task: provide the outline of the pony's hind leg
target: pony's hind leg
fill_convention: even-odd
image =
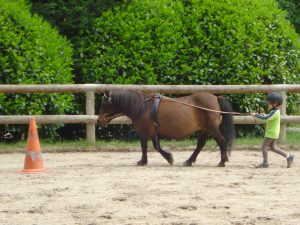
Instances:
[[[154,137],[153,136],[152,141],[153,145],[156,151],[157,150],[168,162],[168,163],[172,165],[174,160],[172,154],[170,152],[166,151],[161,148],[159,139],[157,139]]]
[[[215,130],[211,132],[211,136],[215,139],[220,148],[221,157],[221,161],[219,162],[218,167],[225,167],[225,162],[228,161],[227,150],[227,149],[224,137],[223,136],[219,130],[220,129],[215,129]]]
[[[201,132],[198,137],[197,142],[197,144],[196,148],[188,160],[187,159],[184,163],[185,166],[192,166],[193,162],[194,164],[196,160],[198,155],[202,149],[205,145],[208,137],[208,132]]]

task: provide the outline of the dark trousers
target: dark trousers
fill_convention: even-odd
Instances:
[[[270,147],[271,151],[272,151],[278,154],[284,156],[282,157],[287,157],[288,153],[281,149],[276,145],[276,139],[269,138],[265,137],[262,145],[261,148],[262,153],[264,162],[268,163],[268,147]]]

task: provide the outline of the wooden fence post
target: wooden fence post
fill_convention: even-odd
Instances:
[[[280,131],[280,133],[278,143],[281,144],[285,144],[286,140],[286,122],[281,122]],[[286,116],[286,101],[287,95],[285,91],[282,91],[281,94],[283,99],[283,103],[280,108],[281,114],[281,116]]]
[[[87,92],[86,93],[86,114],[89,115],[95,115],[95,94],[93,91],[89,91]],[[95,132],[95,123],[90,122],[92,123],[86,123],[86,133],[87,139],[90,144],[94,145],[96,141]]]

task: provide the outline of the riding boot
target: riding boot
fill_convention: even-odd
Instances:
[[[263,160],[263,162],[256,166],[254,167],[259,168],[268,168],[269,167],[269,163],[265,160]]]

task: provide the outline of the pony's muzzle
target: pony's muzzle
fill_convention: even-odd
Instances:
[[[107,127],[108,125],[109,120],[108,119],[105,115],[99,115],[97,121],[99,126],[103,127]]]

